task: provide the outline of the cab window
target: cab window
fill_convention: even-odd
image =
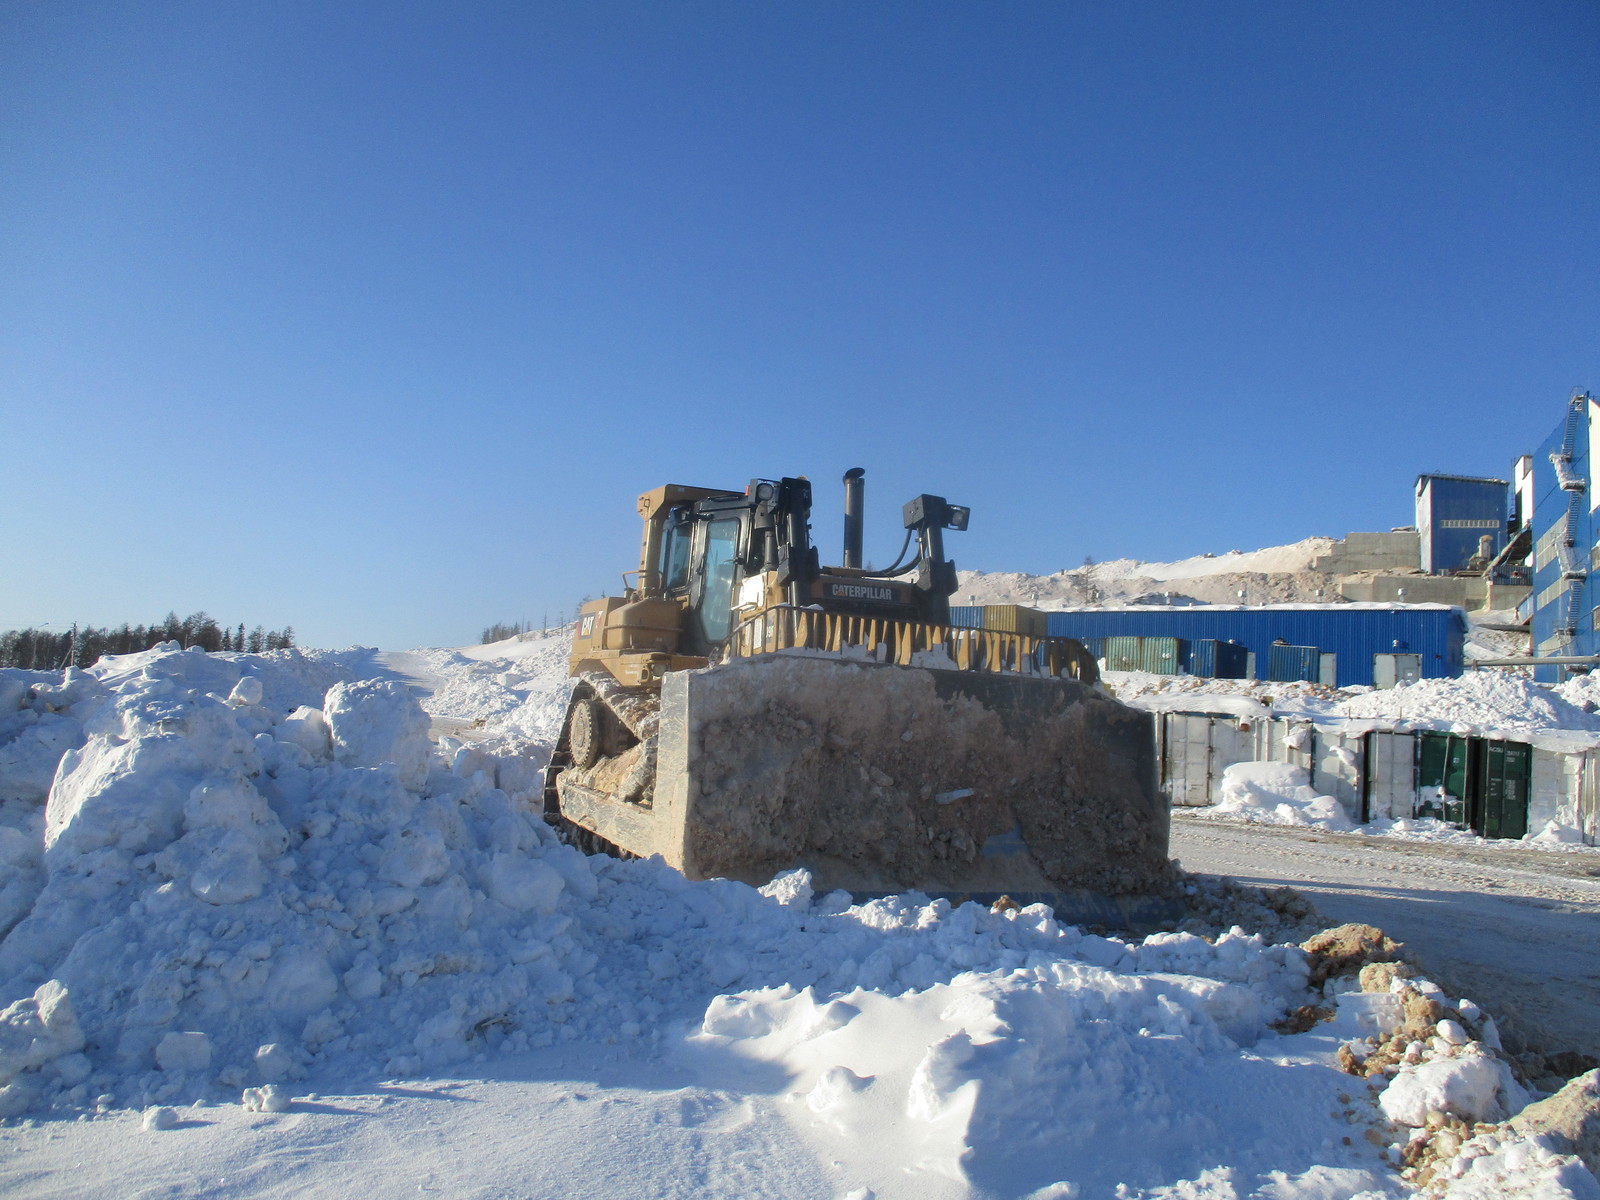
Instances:
[[[699,607],[700,624],[707,643],[718,643],[726,639],[730,630],[734,584],[737,573],[738,538],[740,522],[736,518],[713,520],[707,525],[703,591]]]
[[[667,519],[665,534],[658,565],[664,590],[668,592],[679,592],[687,587],[693,526],[688,508],[679,507],[672,510]]]

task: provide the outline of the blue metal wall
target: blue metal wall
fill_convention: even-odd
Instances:
[[[1592,510],[1594,482],[1591,471],[1590,423],[1596,406],[1586,395],[1570,400],[1566,413],[1533,457],[1534,497],[1532,532],[1534,548],[1532,638],[1536,656],[1596,654],[1600,647],[1595,628],[1595,609],[1600,598],[1595,571],[1596,521]],[[1566,672],[1559,667],[1540,667],[1534,673],[1541,682],[1559,682]],[[1553,458],[1571,455],[1564,465],[1567,482],[1582,486],[1564,487]],[[1572,567],[1586,573],[1584,578],[1567,578]]]
[[[1480,538],[1486,534],[1493,537],[1495,554],[1505,547],[1509,508],[1509,486],[1506,481],[1439,475],[1421,475],[1417,479],[1419,532],[1422,551],[1422,568],[1432,574],[1463,569],[1478,549]],[[1427,494],[1427,513],[1422,512],[1424,490]]]
[[[1257,607],[1139,607],[1079,610],[1048,613],[1048,633],[1081,640],[1119,636],[1165,636],[1238,642],[1256,654],[1257,674],[1264,677],[1275,641],[1336,653],[1339,686],[1373,684],[1373,654],[1399,652],[1420,654],[1423,677],[1450,677],[1460,675],[1467,619],[1461,609],[1437,605],[1385,606],[1343,605]]]

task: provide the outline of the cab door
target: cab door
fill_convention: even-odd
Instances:
[[[725,642],[731,630],[734,598],[741,577],[740,564],[744,522],[738,514],[716,514],[696,523],[694,565],[690,575],[691,636],[699,644],[691,648],[702,655],[718,648]]]

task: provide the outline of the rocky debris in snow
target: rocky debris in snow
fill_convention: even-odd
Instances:
[[[1181,877],[1180,889],[1191,914],[1178,925],[1180,930],[1214,938],[1226,930],[1236,927],[1257,931],[1272,942],[1301,942],[1326,924],[1309,898],[1291,888],[1264,889],[1239,883],[1226,877],[1183,873]]]
[[[1351,923],[1324,930],[1306,940],[1301,946],[1312,959],[1311,981],[1315,987],[1334,977],[1359,973],[1362,968],[1371,963],[1395,963],[1403,960],[1404,947],[1373,926],[1356,923]]]

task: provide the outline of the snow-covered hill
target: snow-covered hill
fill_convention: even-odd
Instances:
[[[1018,603],[1046,609],[1099,604],[1113,605],[1167,594],[1208,603],[1237,603],[1240,590],[1246,591],[1250,603],[1313,602],[1334,595],[1332,577],[1313,569],[1313,563],[1338,544],[1333,538],[1313,537],[1292,544],[1246,552],[1234,550],[1220,555],[1207,554],[1165,564],[1122,559],[1084,565],[1043,576],[1006,572],[959,572],[960,586],[952,602],[976,604]]]
[[[1529,1098],[1496,1053],[1492,1020],[1421,981],[1379,973],[1322,986],[1327,959],[1225,924],[1133,940],[1061,926],[1041,907],[995,911],[912,895],[856,905],[846,895],[815,896],[801,871],[758,889],[724,881],[691,884],[658,862],[588,858],[557,842],[537,814],[537,746],[549,744],[564,677],[560,639],[490,651],[420,653],[436,708],[470,724],[477,742],[427,738],[428,717],[375,653],[210,655],[169,646],[65,674],[0,672],[0,929],[1,1178],[7,1195],[403,1196],[416,1194],[770,1197],[1402,1197],[1401,1150],[1458,1196],[1598,1194],[1580,1164],[1500,1127],[1475,1138],[1470,1122],[1497,1122]],[[1376,1092],[1340,1068],[1374,1055]],[[1220,892],[1195,896],[1209,912],[1238,913]],[[1334,1016],[1299,1033],[1314,1002]]]

